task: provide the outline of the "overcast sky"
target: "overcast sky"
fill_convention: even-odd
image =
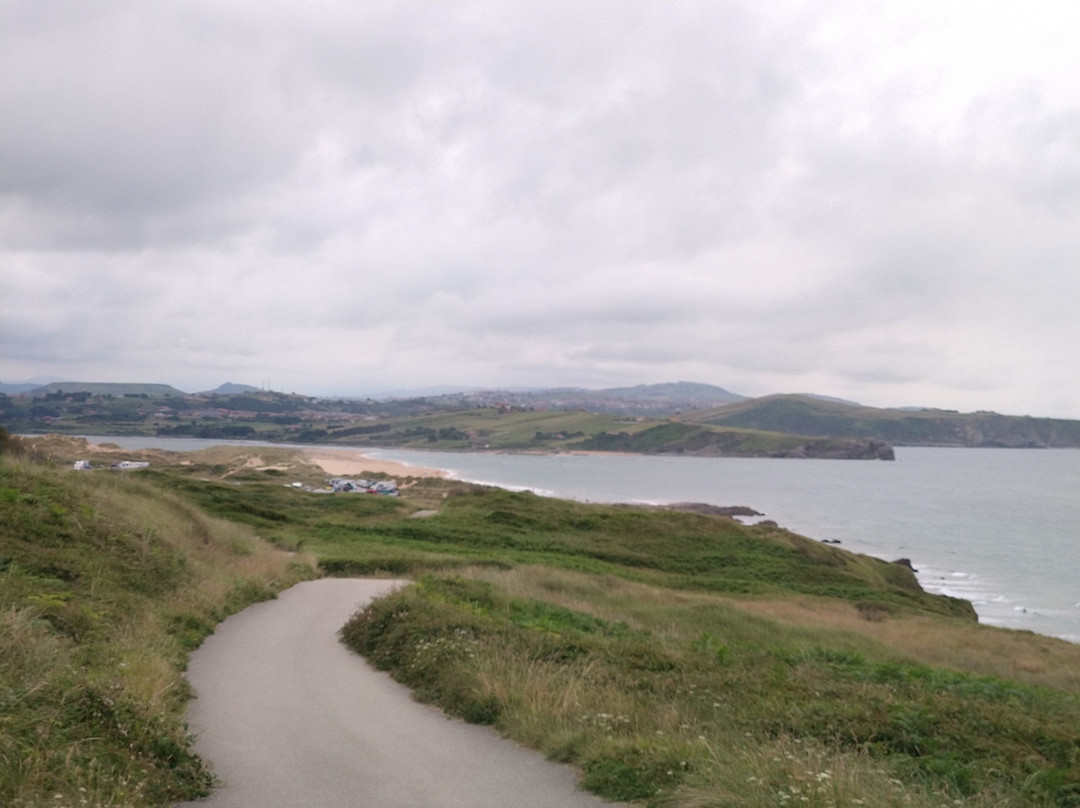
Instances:
[[[233,381],[316,395],[357,394],[437,385],[602,387],[681,380],[711,383],[745,395],[809,391],[881,406],[919,405],[1080,418],[1080,7],[1076,0],[713,2],[568,0],[460,2],[225,0],[4,0],[0,7],[0,379],[165,382],[192,392]]]

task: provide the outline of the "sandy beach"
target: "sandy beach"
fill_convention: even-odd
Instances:
[[[309,460],[324,470],[328,475],[345,477],[362,475],[366,473],[381,473],[396,477],[447,477],[448,473],[439,469],[412,466],[400,462],[370,458],[358,450],[341,448],[328,448],[326,449],[307,449],[303,452]]]

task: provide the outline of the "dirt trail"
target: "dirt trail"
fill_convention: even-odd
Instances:
[[[396,585],[385,580],[323,579],[299,584],[273,600],[256,605],[225,620],[192,657],[187,676],[197,693],[186,718],[197,737],[196,750],[211,763],[223,784],[208,800],[178,804],[195,808],[549,808],[599,808],[609,804],[575,789],[575,772],[505,740],[489,729],[447,719],[442,712],[415,702],[408,691],[337,642],[336,631],[359,606]]]

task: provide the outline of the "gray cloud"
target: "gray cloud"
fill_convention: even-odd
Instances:
[[[344,393],[445,383],[594,386],[695,378],[749,394],[806,389],[881,404],[925,404],[1080,417],[1076,325],[1080,115],[1073,88],[1080,63],[1070,3],[1043,1],[1035,9],[970,16],[936,4],[827,2],[772,7],[750,2],[350,3],[133,2],[49,3],[12,0],[0,12],[0,225],[6,237],[0,252],[0,370],[5,378],[51,375],[165,381],[193,389],[268,376],[299,392]]]

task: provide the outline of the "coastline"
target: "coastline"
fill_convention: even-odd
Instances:
[[[142,459],[169,457],[230,449],[235,453],[252,455],[247,464],[256,468],[262,465],[260,454],[274,453],[279,459],[284,452],[298,456],[305,464],[317,467],[329,476],[359,476],[365,473],[418,478],[450,478],[450,473],[441,469],[370,457],[359,448],[332,446],[308,446],[237,440],[158,438],[115,436],[50,434],[29,437],[44,445],[57,444],[52,452],[67,461],[69,454],[77,458],[81,455],[120,455]],[[72,441],[82,443],[73,447]]]
[[[605,457],[500,452],[462,453],[397,449],[378,451],[397,460],[453,468],[456,479],[584,501],[656,504],[689,501],[719,505],[746,504],[786,528],[820,541],[841,541],[843,549],[891,561],[905,556],[919,571],[917,578],[924,591],[958,596],[973,603],[982,623],[1080,642],[1080,610],[1074,581],[1079,549],[1073,539],[1080,524],[1080,506],[1074,494],[1080,473],[1080,454],[1076,451],[970,448],[903,447],[895,463],[853,464],[814,460],[794,464],[786,459],[712,458],[612,454]]]

